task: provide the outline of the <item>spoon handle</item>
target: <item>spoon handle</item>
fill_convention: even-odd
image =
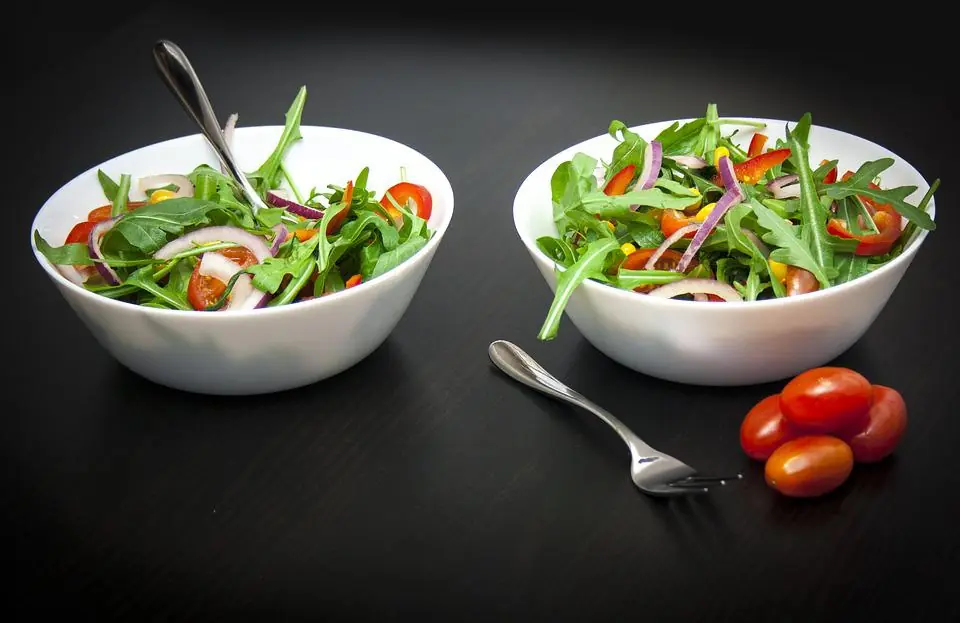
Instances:
[[[211,104],[199,79],[189,60],[180,47],[171,41],[160,39],[153,48],[154,59],[161,78],[213,148],[223,165],[240,186],[242,191],[255,210],[267,207],[250,184],[244,173],[237,164],[230,149],[223,136],[221,128]]]
[[[488,353],[493,363],[508,376],[525,385],[550,396],[580,407],[596,415],[618,433],[635,456],[657,454],[657,451],[646,444],[622,422],[613,415],[561,382],[548,372],[523,350],[508,341],[498,340],[490,344]]]

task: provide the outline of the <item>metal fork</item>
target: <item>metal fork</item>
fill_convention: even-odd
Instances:
[[[617,432],[629,448],[631,456],[631,479],[641,491],[654,496],[673,496],[691,493],[702,493],[717,485],[725,485],[727,481],[742,479],[742,473],[732,477],[715,477],[698,475],[695,469],[673,457],[656,450],[644,442],[616,417],[556,379],[519,347],[505,340],[498,340],[491,343],[488,349],[489,356],[495,365],[508,376],[519,382],[547,395],[578,406],[596,415]]]

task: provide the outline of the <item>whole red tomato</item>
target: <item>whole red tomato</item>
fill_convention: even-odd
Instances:
[[[741,425],[740,432],[740,442],[745,453],[750,457],[757,460],[766,460],[782,444],[803,434],[784,417],[780,409],[780,394],[774,394],[762,399],[748,412]]]
[[[783,389],[780,396],[780,408],[789,422],[804,430],[830,434],[840,434],[846,432],[862,430],[868,421],[868,413],[873,400],[873,387],[865,377],[851,369],[839,367],[821,367],[808,370],[794,377]]]
[[[853,453],[849,445],[839,438],[826,435],[813,435],[800,437],[787,442],[776,449],[765,464],[765,479],[768,485],[783,494],[792,497],[816,497],[832,491],[841,485],[849,477],[854,465]]]
[[[864,428],[855,434],[844,436],[845,440],[852,449],[855,461],[861,463],[870,463],[880,461],[892,453],[900,442],[907,425],[907,409],[901,394],[892,388],[880,385],[873,385],[873,402],[868,413],[868,421]]]

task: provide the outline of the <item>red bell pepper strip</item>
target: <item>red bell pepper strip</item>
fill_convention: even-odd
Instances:
[[[823,181],[824,184],[832,184],[836,182],[838,175],[838,171],[836,167],[833,167],[826,175]],[[820,166],[828,163],[828,160],[825,159],[821,161]]]
[[[354,189],[352,180],[348,181],[342,197],[341,202],[347,206],[332,217],[327,226],[327,235],[332,235],[339,231],[340,227],[343,223],[351,209],[351,205]]]
[[[607,196],[624,195],[629,184],[632,180],[636,169],[636,165],[630,163],[614,175],[605,186],[603,191]]]
[[[763,151],[763,149],[769,137],[761,133],[755,133],[752,138],[747,153],[749,159],[760,155]]]
[[[791,154],[790,149],[786,148],[769,151],[734,165],[734,171],[737,179],[742,182],[750,184],[755,184],[761,180],[766,172],[773,167],[783,163]],[[722,180],[718,174],[713,178],[713,183],[719,187],[723,187]]]
[[[853,234],[848,230],[846,221],[832,217],[827,224],[828,233],[842,238],[857,239],[859,243],[855,251],[855,255],[866,256],[882,255],[889,252],[900,236],[902,231],[901,227],[902,221],[901,217],[890,204],[873,204],[876,210],[872,217],[878,233]]]

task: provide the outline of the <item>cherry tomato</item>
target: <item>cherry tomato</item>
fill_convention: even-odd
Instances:
[[[65,240],[64,244],[81,243],[87,243],[89,239],[91,230],[96,226],[96,222],[90,221],[85,221],[78,223],[73,227]]]
[[[629,184],[632,180],[636,170],[636,165],[630,164],[625,167],[616,173],[604,187],[603,192],[609,196],[624,194]]]
[[[402,214],[392,204],[386,193],[390,194],[399,205],[407,207],[409,201],[413,201],[416,207],[413,212],[421,218],[427,220],[432,213],[432,195],[424,186],[407,182],[401,182],[389,188],[379,202],[394,219],[402,218]]]
[[[791,265],[787,267],[785,282],[785,290],[787,296],[794,296],[815,291],[819,289],[820,285],[815,276],[810,272],[802,268]]]
[[[188,300],[195,310],[202,311],[217,301],[226,289],[226,284],[217,278],[199,274],[200,262],[197,262],[188,284],[187,292]],[[246,247],[238,246],[219,250],[217,252],[244,268],[257,263],[257,257]]]
[[[645,265],[651,256],[656,250],[656,248],[643,248],[635,251],[625,258],[621,266],[624,270],[644,270]],[[675,270],[683,254],[672,249],[666,249],[657,261],[654,268],[656,270]],[[642,293],[648,292],[657,286],[649,285],[643,285],[635,287],[634,291]],[[698,263],[696,259],[693,259],[690,264],[689,269],[693,269]],[[617,272],[615,267],[613,272]]]
[[[846,481],[852,471],[854,463],[853,453],[849,445],[839,438],[826,435],[809,435],[790,440],[777,448],[766,461],[765,468],[765,479],[768,485],[783,494],[792,497],[816,497],[834,490]]]
[[[779,394],[774,394],[762,399],[748,412],[741,425],[740,432],[740,442],[745,453],[750,457],[757,460],[766,460],[782,444],[795,438],[802,436],[801,431],[785,419],[781,411],[779,403],[780,399]]]
[[[869,411],[869,420],[865,427],[854,435],[843,437],[850,446],[856,462],[865,463],[877,462],[885,458],[894,451],[903,435],[907,425],[907,409],[901,394],[892,388],[880,385],[873,385],[873,403]]]
[[[670,209],[666,209],[662,211],[660,222],[661,231],[665,237],[668,237],[684,226],[689,225],[695,222],[693,216],[687,216],[681,211]],[[696,232],[692,231],[684,235],[684,238],[693,238]]]
[[[839,367],[817,367],[799,374],[786,384],[780,395],[780,407],[785,417],[794,425],[805,430],[831,434],[836,434],[863,429],[868,419],[868,413],[873,400],[873,387],[866,378],[851,369]]]

